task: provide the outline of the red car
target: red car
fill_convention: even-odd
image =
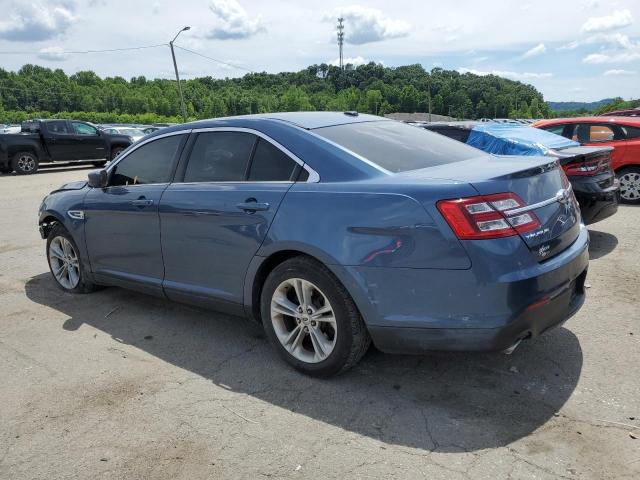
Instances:
[[[533,126],[577,141],[584,145],[593,146],[610,146],[614,148],[612,155],[612,166],[620,183],[620,192],[621,200],[626,203],[640,204],[640,117],[609,117],[595,116],[593,117],[585,117],[554,119],[538,121]]]

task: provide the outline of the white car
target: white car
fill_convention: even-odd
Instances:
[[[142,130],[136,128],[130,127],[122,127],[110,126],[102,129],[104,132],[114,134],[120,134],[128,136],[131,138],[132,142],[136,142],[142,138],[146,135]]]

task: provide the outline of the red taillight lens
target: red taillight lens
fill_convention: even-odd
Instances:
[[[540,224],[534,213],[530,211],[518,214],[509,214],[509,211],[525,206],[524,202],[514,193],[501,193],[489,195],[469,197],[451,200],[442,200],[437,203],[437,207],[458,238],[467,240],[474,239],[486,239],[512,236],[538,228]]]
[[[567,176],[588,176],[595,175],[603,171],[606,167],[607,162],[600,159],[594,159],[586,161],[579,162],[566,164],[562,167]]]

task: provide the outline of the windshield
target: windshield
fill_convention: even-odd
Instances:
[[[373,122],[354,123],[313,129],[315,133],[361,156],[389,172],[395,173],[457,162],[481,156],[484,154],[476,149],[436,133],[430,132],[421,128],[394,121],[375,121]]]

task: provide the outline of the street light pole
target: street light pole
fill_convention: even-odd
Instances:
[[[181,103],[181,110],[183,121],[185,124],[187,120],[185,103],[178,70],[175,56],[174,47],[174,43],[178,36],[184,31],[190,30],[189,25],[180,30],[169,44],[172,56],[175,73],[177,82],[180,99]]]

